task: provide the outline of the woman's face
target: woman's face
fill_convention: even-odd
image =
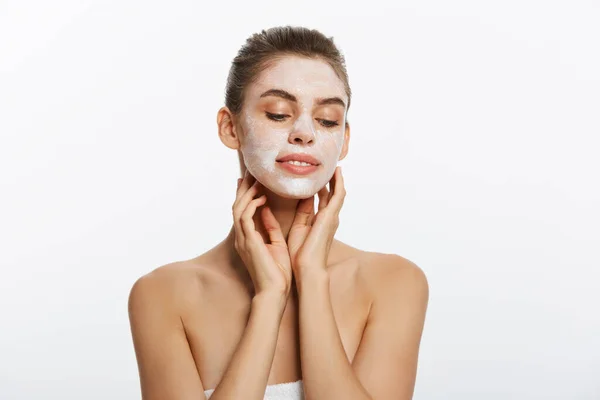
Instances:
[[[299,199],[311,197],[327,184],[333,175],[343,148],[345,136],[346,114],[348,100],[343,83],[328,64],[322,61],[292,56],[281,59],[268,69],[262,72],[258,80],[247,88],[239,122],[243,132],[240,136],[241,150],[246,167],[256,179],[273,192],[283,197]]]

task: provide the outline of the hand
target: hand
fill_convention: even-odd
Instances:
[[[341,172],[341,168],[337,167],[330,182],[330,192],[325,185],[318,193],[319,201],[317,215],[314,214],[314,196],[300,201],[297,207],[296,214],[288,236],[288,244],[293,271],[297,282],[302,274],[310,270],[319,269],[326,270],[327,260],[333,239],[339,224],[339,215],[346,193]]]
[[[261,211],[261,219],[268,234],[271,243],[265,243],[260,233],[256,230],[253,217],[258,207],[266,204],[266,198],[264,194],[257,198],[253,198],[262,190],[262,185],[252,176],[247,171],[243,179],[238,179],[238,187],[235,201],[232,208],[235,234],[235,247],[244,263],[254,284],[255,294],[270,292],[276,292],[280,294],[288,295],[291,287],[292,273],[288,247],[278,222],[267,205]]]

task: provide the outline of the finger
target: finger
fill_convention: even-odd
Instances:
[[[252,199],[242,214],[241,218],[241,222],[242,228],[246,237],[250,237],[256,231],[254,222],[253,217],[255,213],[257,208],[262,205],[266,202],[266,195],[263,195],[253,200]]]
[[[257,181],[242,195],[240,195],[242,189],[240,188],[238,192],[236,199],[232,207],[232,211],[234,223],[236,234],[236,239],[238,243],[243,243],[244,236],[244,232],[241,223],[241,217],[248,204],[252,199],[258,192],[260,188],[258,181]],[[243,179],[240,186],[244,185]]]
[[[332,177],[329,182],[329,188],[328,201],[331,200],[335,190],[336,179],[336,175],[338,171],[339,167],[336,167],[336,168]]]
[[[308,226],[312,226],[315,218],[314,201],[314,195],[311,199],[310,205],[310,213],[309,218],[307,222]]]
[[[314,213],[314,195],[309,198],[300,200],[298,203],[295,215],[292,226],[299,225],[304,225],[309,226],[310,219]]]
[[[232,211],[234,223],[234,228],[235,240],[234,245],[235,243],[236,247],[242,242],[243,235],[240,223],[239,224],[239,219],[235,214],[236,205],[238,201],[239,193],[240,186],[243,180],[243,178],[237,178],[236,198],[232,206]]]
[[[255,181],[244,193],[240,192],[234,204],[234,208],[238,210],[240,215],[244,211],[250,201],[262,190],[262,186],[259,181]],[[243,187],[244,183],[242,182],[241,186]],[[242,190],[242,188],[239,189]]]
[[[343,178],[340,167],[337,167],[332,180],[333,184],[332,195],[330,193],[330,198],[329,203],[335,212],[339,212],[343,204],[344,199],[346,194]]]
[[[287,245],[279,223],[268,206],[265,206],[261,211],[261,216],[263,224],[265,228],[268,233],[271,244],[286,247]]]
[[[247,170],[246,171],[239,187],[238,188],[236,195],[239,196],[243,195],[252,185],[256,180]]]
[[[319,201],[318,207],[318,211],[320,211],[326,207],[329,201],[329,191],[325,185],[318,193]]]

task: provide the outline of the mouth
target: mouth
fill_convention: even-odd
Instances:
[[[283,169],[294,174],[299,175],[306,175],[316,171],[321,164],[317,159],[307,154],[295,153],[280,158],[276,160],[278,165]]]

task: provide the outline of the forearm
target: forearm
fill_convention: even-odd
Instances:
[[[326,271],[317,271],[300,278],[298,287],[301,360],[305,396],[307,400],[335,399],[364,400],[370,399],[369,395],[358,380],[346,355],[334,317],[330,296],[329,277]]]
[[[275,352],[279,328],[286,301],[285,296],[273,295],[258,295],[253,298],[249,319],[245,331],[221,381],[216,388],[210,400],[235,399],[263,400],[264,395]]]

